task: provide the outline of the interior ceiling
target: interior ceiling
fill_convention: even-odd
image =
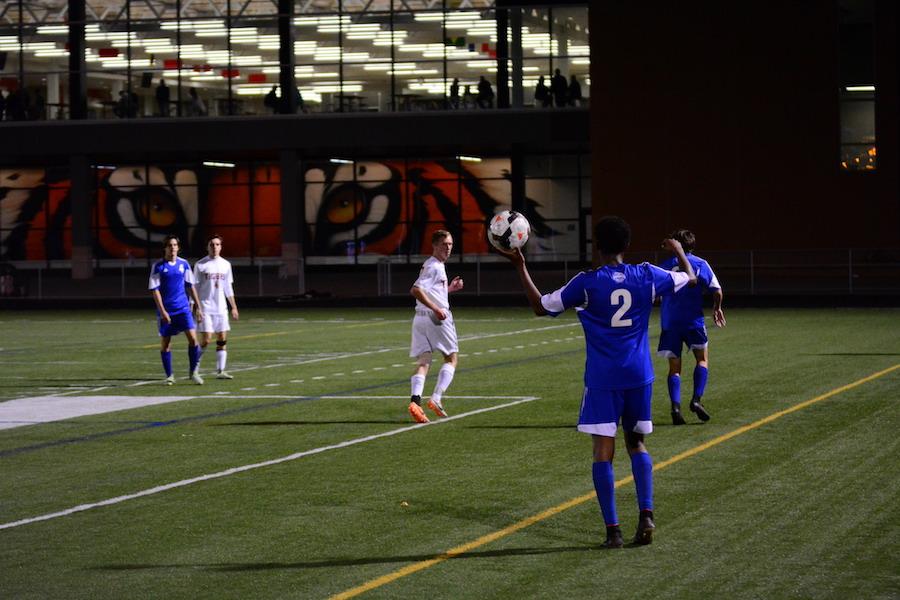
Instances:
[[[439,0],[294,0],[295,14],[335,13],[340,10],[347,13],[381,12],[390,11],[392,2],[395,11],[423,10],[441,10],[444,3]],[[121,0],[86,0],[86,12],[88,21],[120,20],[128,11],[133,19],[155,19],[176,18],[178,7],[177,0]],[[182,18],[194,18],[230,16],[248,16],[273,15],[277,13],[277,0],[180,0],[180,10]],[[25,23],[41,24],[65,22],[68,9],[68,0],[22,0],[21,5]],[[20,1],[8,0],[0,4],[0,23],[17,24]],[[479,9],[493,8],[495,2],[491,0],[462,0],[450,3],[454,10]]]

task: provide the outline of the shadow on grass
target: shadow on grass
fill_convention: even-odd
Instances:
[[[900,353],[890,353],[868,352],[837,352],[833,353],[815,353],[801,354],[799,355],[812,356],[839,356],[852,357],[856,356],[860,357],[879,356],[900,356]]]
[[[369,424],[406,424],[410,425],[415,424],[407,419],[383,420],[376,420],[351,420],[329,421],[266,421],[244,422],[220,423],[210,423],[205,425],[211,427],[251,427],[294,426],[319,425]]]
[[[88,570],[107,571],[133,571],[163,569],[202,569],[225,572],[310,569],[385,564],[410,563],[431,560],[443,556],[432,554],[410,555],[354,558],[339,557],[319,560],[290,562],[251,562],[247,563],[181,564],[142,564],[100,565],[88,568]],[[515,556],[527,556],[602,550],[598,543],[597,545],[588,545],[547,548],[520,548],[467,552],[452,556],[448,560],[470,559]]]
[[[59,383],[60,385],[56,387],[89,387],[94,385],[98,382],[103,383],[126,382],[136,382],[145,381],[145,378],[42,378],[37,381],[11,384],[0,384],[0,388],[22,388],[53,387],[47,384]],[[85,383],[89,385],[81,386]]]
[[[526,424],[518,425],[512,424],[514,425],[469,425],[464,427],[468,429],[493,429],[504,430],[508,429],[519,430],[535,429],[536,430],[559,429],[569,429],[573,430],[577,427],[573,424]]]

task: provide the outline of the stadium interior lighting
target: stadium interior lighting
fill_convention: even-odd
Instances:
[[[336,158],[332,158],[328,161],[335,164],[353,164],[353,161],[351,160]]]
[[[876,91],[875,85],[859,85],[857,86],[846,86],[845,89],[848,92],[872,92]]]
[[[203,166],[223,168],[233,168],[237,165],[234,163],[219,161],[203,161],[202,164]]]
[[[456,158],[461,161],[470,162],[482,162],[482,158],[474,156],[464,155],[458,155]]]

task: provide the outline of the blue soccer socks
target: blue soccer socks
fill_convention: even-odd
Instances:
[[[168,377],[172,375],[172,358],[171,351],[161,351],[160,353],[163,366],[166,376]]]
[[[653,509],[653,465],[652,460],[649,454],[645,452],[639,452],[632,455],[631,459],[632,471],[636,489],[639,508],[640,511]]]
[[[199,363],[201,351],[199,344],[194,346],[188,346],[189,368],[189,374],[193,374],[197,369]]]
[[[601,462],[593,462],[592,470],[594,486],[605,524],[608,526],[618,525],[618,521],[615,498],[615,487],[614,474],[612,463],[608,461]]]
[[[693,376],[694,386],[693,399],[699,399],[703,396],[707,382],[708,376],[708,368],[698,365],[694,367]]]
[[[680,393],[681,379],[680,375],[669,375],[667,380],[669,396],[674,408],[680,408]]]

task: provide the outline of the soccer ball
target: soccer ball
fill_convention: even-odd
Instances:
[[[523,247],[527,242],[530,231],[530,225],[526,218],[520,212],[505,210],[492,217],[489,223],[487,235],[490,243],[499,250],[509,250]]]

